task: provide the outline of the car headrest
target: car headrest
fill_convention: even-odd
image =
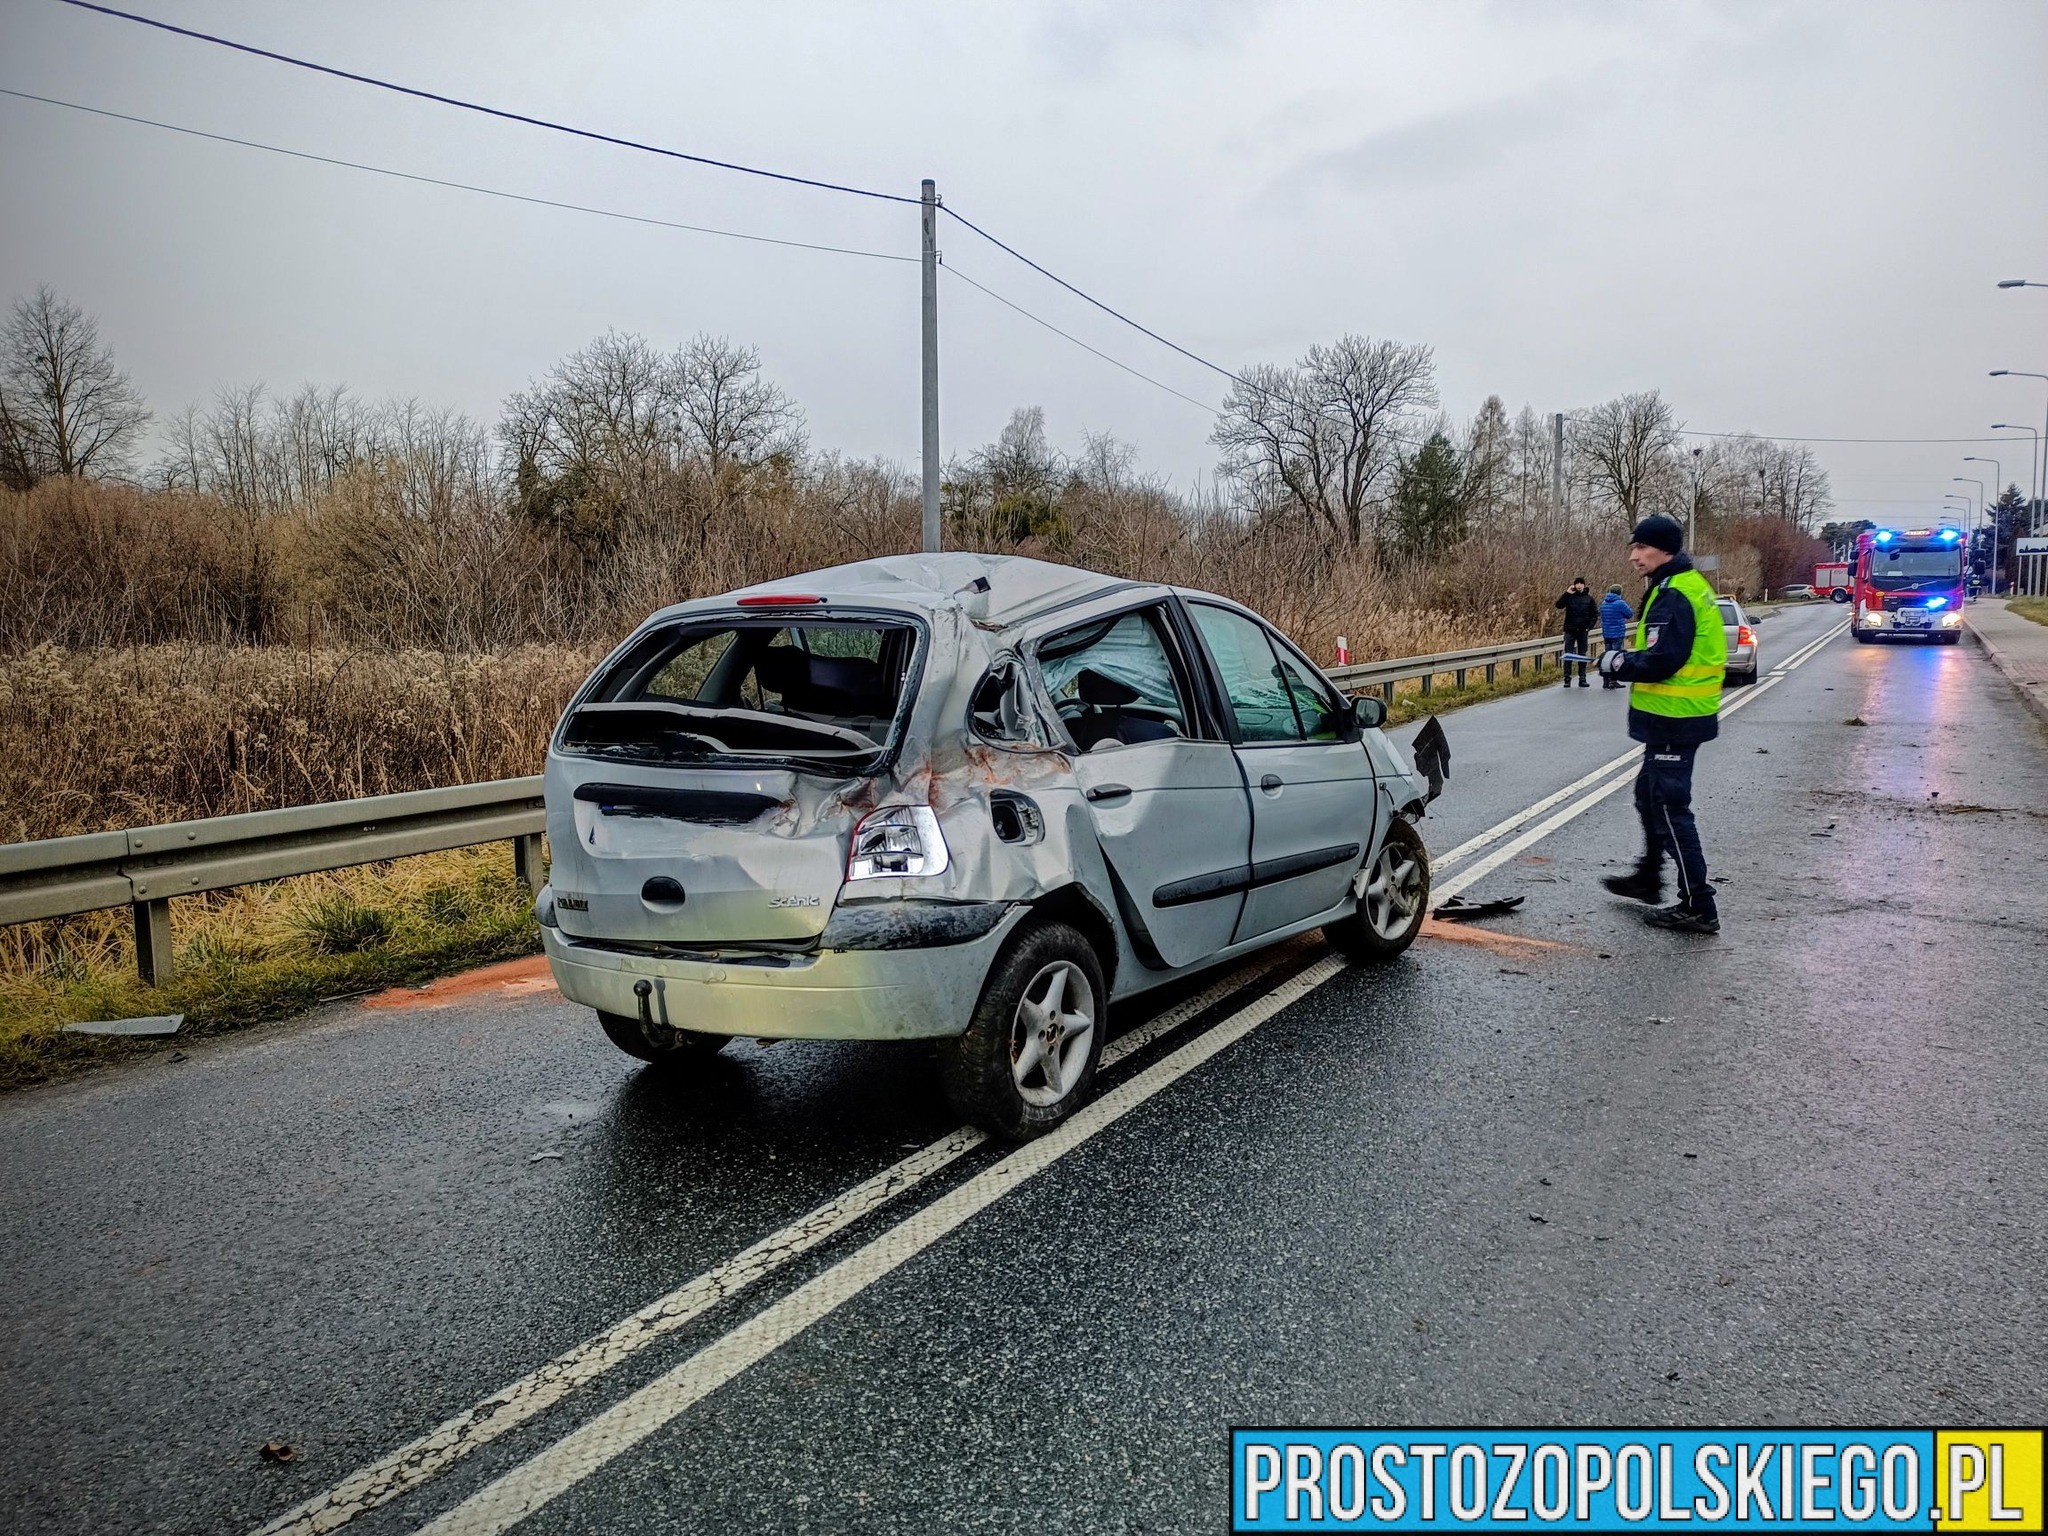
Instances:
[[[772,646],[761,651],[754,662],[755,675],[762,686],[786,697],[793,692],[800,694],[807,691],[809,682],[809,657],[798,648],[785,646]]]
[[[1082,702],[1092,707],[1122,707],[1138,702],[1142,696],[1136,689],[1125,683],[1089,668],[1084,668],[1076,675],[1077,693]]]
[[[880,662],[865,657],[833,657],[813,655],[809,657],[809,680],[823,705],[832,712],[857,716],[882,716],[892,712]]]

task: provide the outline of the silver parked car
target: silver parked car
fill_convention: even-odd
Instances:
[[[652,616],[599,667],[568,707],[548,753],[544,790],[553,869],[538,906],[549,964],[564,996],[593,1007],[612,1042],[640,1059],[674,1062],[717,1051],[730,1036],[940,1041],[945,1088],[967,1117],[1012,1137],[1044,1132],[1085,1100],[1104,1041],[1108,1004],[1315,927],[1353,959],[1385,961],[1410,944],[1428,909],[1429,861],[1415,824],[1442,779],[1434,761],[1425,780],[1382,732],[1379,700],[1349,701],[1273,627],[1225,599],[1018,558],[947,554],[876,559],[674,606]]]
[[[1726,676],[1728,681],[1740,684],[1754,684],[1759,674],[1760,656],[1754,630],[1738,599],[1724,595],[1717,598],[1726,641]]]

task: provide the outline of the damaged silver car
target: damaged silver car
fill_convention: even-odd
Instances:
[[[546,953],[562,994],[594,1009],[612,1042],[638,1059],[673,1063],[717,1051],[731,1036],[940,1041],[945,1089],[966,1117],[1002,1135],[1047,1131],[1087,1098],[1113,1003],[1314,927],[1355,960],[1385,961],[1408,947],[1428,910],[1429,859],[1415,824],[1441,779],[1419,775],[1383,733],[1379,699],[1347,700],[1290,642],[1252,613],[1219,597],[1012,557],[947,554],[880,558],[671,607],[652,616],[602,664],[569,706],[551,745],[544,778],[552,879],[538,901]]]

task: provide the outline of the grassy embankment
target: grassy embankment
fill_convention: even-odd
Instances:
[[[2007,606],[2009,612],[2048,627],[2048,597],[2016,597],[2008,599]]]
[[[0,673],[0,843],[507,777],[533,771],[562,704],[592,663],[593,652],[533,647],[481,656],[189,645],[72,652],[46,647],[12,657]],[[299,1012],[328,998],[414,982],[536,949],[528,895],[513,875],[509,846],[497,844],[173,901],[175,977],[153,989],[137,980],[126,910],[0,929],[0,1087],[19,1086],[163,1044],[63,1033],[67,1021],[185,1013],[185,1037],[220,1032]]]
[[[351,653],[193,646],[69,653],[47,648],[16,658],[0,679],[0,843],[530,773],[553,720],[592,656],[532,650],[453,660],[430,652]],[[138,981],[125,909],[0,930],[0,1088],[19,1087],[165,1046],[163,1042],[64,1033],[65,1022],[184,1013],[183,1040],[286,1017],[328,1001],[536,952],[539,939],[507,846],[498,844],[183,899],[174,902],[175,976],[158,988]],[[1559,681],[1555,664],[1461,689],[1399,684],[1389,720],[1395,724]]]

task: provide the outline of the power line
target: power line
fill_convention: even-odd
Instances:
[[[941,210],[966,228],[1070,293],[1163,346],[1237,384],[1261,394],[1269,393],[1237,373],[1174,342],[1074,285],[987,231],[943,203]]]
[[[1194,406],[1213,418],[1220,414],[1215,407],[1185,394],[1079,339],[968,276],[954,265],[944,264],[941,270],[1018,314],[1128,374]]]
[[[1924,438],[1884,437],[1878,438],[1816,437],[1748,432],[1717,432],[1677,429],[1680,435],[1728,439],[1755,438],[1766,441],[1847,444],[1975,444],[1991,442],[2013,442],[2017,439],[1996,437]]]
[[[415,183],[478,194],[533,205],[664,228],[813,251],[889,261],[916,263],[917,257],[784,239],[690,224],[523,194],[501,189],[422,175],[225,135],[2,87],[0,95],[64,108],[96,116],[311,162],[346,168]]]
[[[916,205],[920,199],[759,168],[663,147],[478,103],[285,54],[86,0],[60,0],[64,4],[298,68],[459,109],[624,148],[781,182],[896,203]]]
[[[773,171],[663,147],[487,105],[345,69],[174,24],[89,0],[60,0],[70,6],[290,66],[435,103],[611,145],[783,182],[901,204],[918,205],[917,198]],[[942,203],[942,210],[970,231],[1080,299],[1177,354],[1255,393],[1268,396],[1272,393],[1233,371],[1167,338],[1063,278]]]

